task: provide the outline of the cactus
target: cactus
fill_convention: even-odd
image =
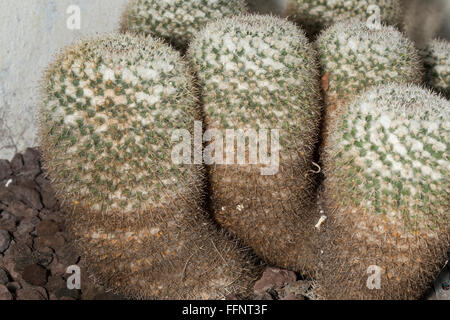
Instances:
[[[448,156],[450,136],[450,102],[429,91],[414,85],[391,84],[375,87],[364,93],[347,106],[332,128],[324,155],[325,179],[325,201],[329,212],[323,236],[323,273],[320,285],[324,297],[330,299],[418,299],[433,281],[446,259],[450,243],[449,177],[450,163]],[[370,276],[377,276],[373,273],[378,273],[380,282],[372,282]]]
[[[427,83],[434,89],[450,98],[450,41],[434,39],[430,42],[422,52],[424,57]]]
[[[318,72],[315,63],[315,53],[302,31],[293,24],[283,19],[270,16],[244,15],[211,23],[194,38],[188,50],[188,56],[197,74],[199,84],[202,89],[207,129],[215,129],[225,136],[227,128],[248,132],[252,129],[261,134],[261,129],[279,129],[280,140],[279,169],[270,174],[264,173],[259,169],[264,166],[260,157],[256,164],[248,159],[243,163],[228,163],[215,161],[210,167],[210,175],[214,216],[221,225],[228,229],[270,263],[295,270],[313,272],[316,266],[310,239],[314,231],[315,215],[310,208],[314,198],[314,174],[311,169],[313,158],[314,146],[317,141],[321,110],[319,100]],[[234,147],[227,142],[227,149]],[[272,148],[272,155],[278,153]]]
[[[228,294],[248,294],[258,268],[252,264],[252,258],[242,253],[236,243],[217,230],[214,224],[208,220],[202,208],[204,184],[204,169],[193,165],[175,165],[171,159],[171,134],[173,129],[193,130],[194,120],[200,117],[188,68],[177,52],[157,39],[127,35],[109,35],[84,41],[69,48],[48,69],[43,86],[43,102],[40,114],[41,122],[40,131],[45,169],[51,177],[53,185],[68,214],[68,227],[87,262],[89,271],[107,287],[133,298],[210,299],[221,298]]]
[[[315,34],[325,28],[330,26],[339,21],[352,18],[356,18],[365,21],[376,12],[369,10],[371,5],[377,5],[380,9],[380,18],[382,22],[392,25],[398,25],[401,19],[400,16],[401,8],[399,0],[332,0],[287,0],[287,2],[284,15],[288,16],[293,20],[301,24],[311,35]]]
[[[209,22],[219,18],[232,16],[246,11],[245,0],[131,0],[128,5],[125,11],[122,23],[122,31],[127,31],[145,34],[152,34],[164,38],[179,48],[185,48],[195,33],[205,26]]]
[[[340,22],[322,32],[316,41],[316,46],[319,53],[319,59],[322,66],[325,80],[324,84],[326,109],[324,135],[326,135],[330,121],[337,117],[335,113],[358,94],[371,86],[392,83],[420,83],[423,77],[419,53],[414,44],[393,27],[387,26],[380,26],[374,29],[357,20]]]

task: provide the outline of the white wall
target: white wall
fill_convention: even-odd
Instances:
[[[128,0],[0,0],[0,159],[11,159],[17,151],[22,151],[27,147],[37,145],[36,130],[36,110],[40,100],[38,86],[44,70],[57,52],[74,41],[89,34],[112,32],[117,30],[124,5]],[[81,10],[81,30],[71,30],[67,28],[67,19],[71,16],[65,12],[70,5],[78,5]]]

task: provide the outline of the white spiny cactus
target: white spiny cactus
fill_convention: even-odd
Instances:
[[[185,47],[192,38],[194,34],[205,26],[209,22],[219,18],[228,17],[246,12],[245,0],[131,0],[128,5],[123,19],[122,26],[123,30],[139,33],[148,34],[152,34],[167,39],[179,47]]]

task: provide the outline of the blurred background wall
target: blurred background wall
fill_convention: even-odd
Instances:
[[[400,0],[402,4],[405,15],[405,32],[421,46],[429,39],[435,37],[445,38],[450,40],[450,0]],[[247,0],[252,11],[263,13],[281,13],[288,0]]]
[[[39,103],[39,82],[46,67],[57,52],[75,40],[90,34],[111,32],[117,29],[121,13],[127,0],[0,0],[0,159],[11,159],[16,152],[20,152],[28,147],[37,145],[36,126],[36,110]],[[435,36],[450,39],[450,0],[403,0],[406,14],[406,31],[420,46],[428,39]],[[250,7],[261,12],[280,12],[287,0],[248,0]],[[71,30],[67,28],[67,19],[71,16],[66,11],[70,5],[78,5],[81,10],[81,30]]]

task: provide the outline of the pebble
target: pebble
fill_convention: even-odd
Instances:
[[[41,171],[40,164],[40,153],[37,149],[33,148],[27,148],[24,153],[22,157],[24,166],[24,170],[27,170],[34,169],[40,172]]]
[[[7,300],[13,300],[13,296],[12,295],[9,291],[7,287],[4,285],[0,284],[0,300],[4,301]]]
[[[33,188],[23,185],[10,185],[9,189],[19,201],[21,201],[26,205],[34,209],[35,209],[39,210],[43,208],[43,206],[41,202],[39,193]]]
[[[70,298],[75,300],[79,299],[81,295],[80,290],[75,289],[73,290],[68,289],[67,287],[68,286],[57,289],[55,292],[55,296],[59,299],[66,298]]]
[[[5,160],[0,160],[0,181],[2,181],[11,176],[13,172],[12,171],[9,161]]]
[[[51,220],[44,220],[40,222],[37,227],[37,235],[40,236],[54,236],[58,231],[59,233],[60,229],[57,223]]]
[[[22,278],[28,283],[35,286],[44,286],[47,282],[47,277],[48,271],[40,265],[34,264],[26,267],[25,268],[22,273]]]
[[[35,263],[46,267],[50,265],[53,260],[53,253],[52,249],[48,248],[45,248],[41,251],[43,252],[37,251],[33,251],[31,256],[33,263]]]
[[[254,285],[254,293],[257,295],[261,295],[267,292],[272,289],[277,289],[281,288],[291,282],[296,281],[297,276],[294,272],[271,267],[267,267],[262,276]]]
[[[9,282],[9,278],[7,273],[4,269],[0,268],[0,285],[5,285]]]
[[[11,161],[10,165],[13,172],[15,174],[19,173],[21,169],[22,169],[24,165],[23,160],[23,158],[21,154],[16,154]]]
[[[60,289],[63,288],[67,288],[67,284],[66,281],[60,276],[52,275],[50,276],[49,277],[46,286],[47,290],[48,290],[51,292],[55,292]]]
[[[45,290],[46,289],[35,287],[24,287],[24,288],[17,290],[16,294],[17,298],[17,300],[46,300],[47,298],[47,294]]]
[[[22,288],[21,284],[17,282],[11,282],[6,285],[8,290],[13,293],[15,293],[20,289]]]
[[[7,231],[12,232],[16,231],[17,228],[16,227],[18,220],[15,215],[12,214],[6,211],[3,211],[0,215],[0,229],[6,230]]]
[[[40,192],[42,200],[44,207],[51,209],[56,207],[58,203],[51,186],[50,181],[46,179],[44,174],[42,173],[36,178],[36,182],[37,182],[40,188],[41,192]]]
[[[65,242],[65,241],[64,237],[59,234],[55,234],[57,235],[47,236],[42,236],[34,238],[33,245],[34,249],[38,250],[42,250],[45,248],[49,247],[55,250],[56,251],[60,249],[64,246]]]
[[[25,205],[25,204],[15,199],[11,201],[7,208],[7,212],[8,212],[16,217],[18,218],[16,219],[30,218],[38,215],[38,211]]]
[[[34,217],[27,218],[22,220],[19,224],[15,233],[13,234],[17,237],[22,237],[24,236],[29,237],[30,234],[35,230],[36,226],[36,225],[40,220],[38,217],[34,216]]]
[[[11,242],[11,237],[8,231],[6,230],[0,230],[0,253],[2,253],[6,251],[9,247]]]

